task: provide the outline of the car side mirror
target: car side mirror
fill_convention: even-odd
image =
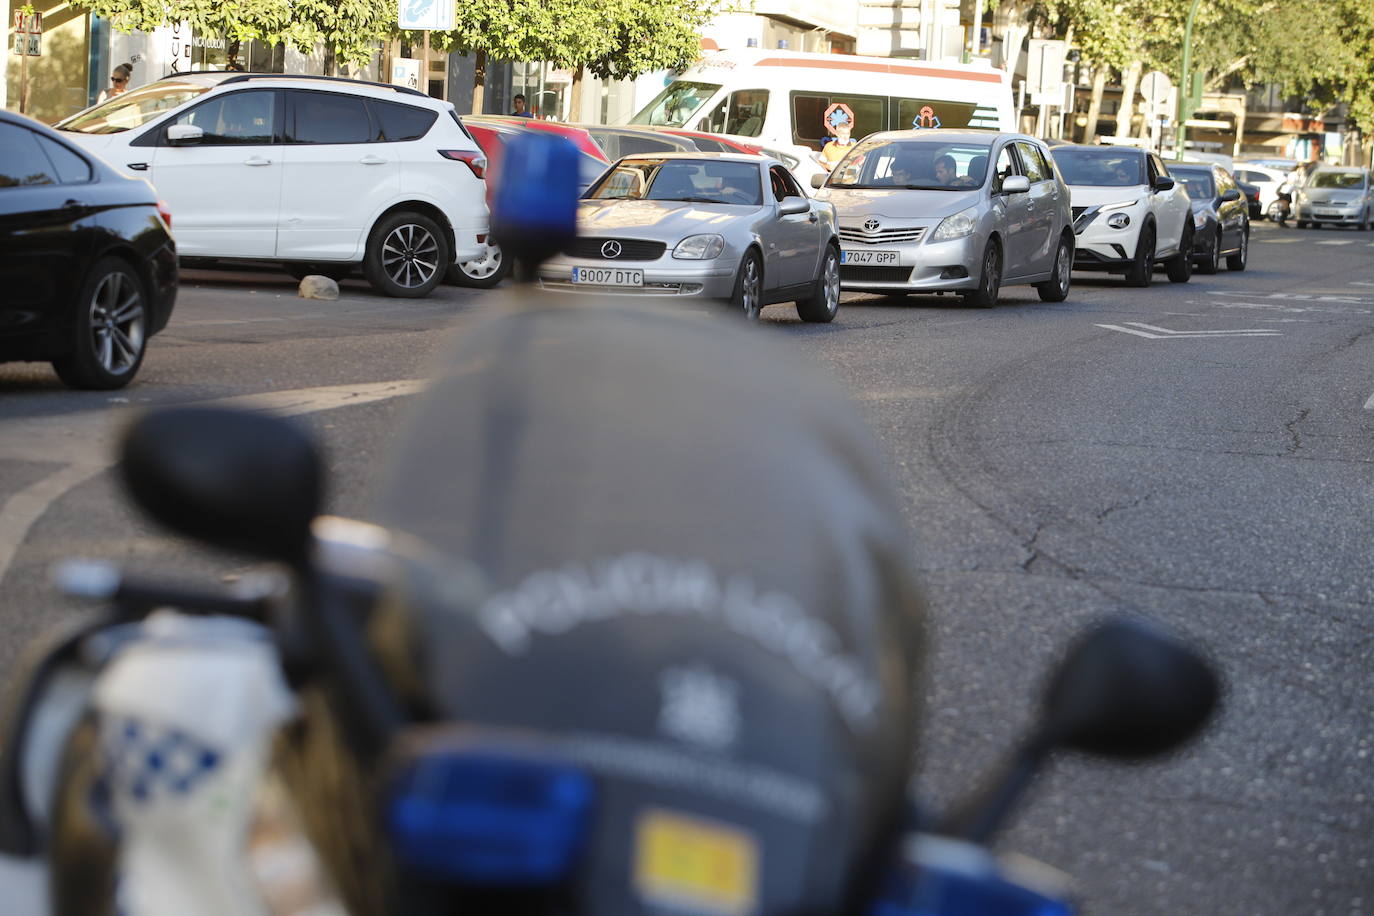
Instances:
[[[819,173],[811,175],[810,184],[813,189],[818,189],[823,187],[829,175]]]
[[[787,196],[782,199],[779,204],[779,216],[783,217],[803,214],[808,212],[810,208],[810,203],[806,198],[795,196]]]
[[[1240,192],[1236,189],[1229,189],[1222,193],[1220,200],[1223,202],[1229,202],[1239,200],[1241,196]]]
[[[1157,176],[1154,180],[1152,186],[1153,190],[1157,192],[1169,191],[1175,187],[1175,180],[1169,176]]]
[[[197,144],[203,139],[204,133],[203,129],[197,126],[181,124],[174,124],[167,127],[166,134],[167,142],[171,145],[176,146]]]
[[[1001,189],[1003,193],[1012,194],[1029,192],[1030,188],[1030,182],[1028,176],[1014,175],[1008,177],[1003,180]]]
[[[319,513],[322,497],[322,463],[313,441],[303,429],[283,419],[240,410],[186,407],[147,413],[134,423],[124,438],[120,468],[126,486],[136,503],[150,516],[175,532],[218,547],[304,568],[312,545],[311,523]]]

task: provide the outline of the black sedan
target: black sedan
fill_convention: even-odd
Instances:
[[[67,143],[58,133],[29,118],[0,110],[0,361],[49,360],[63,382],[74,388],[112,389],[124,386],[136,375],[144,357],[148,339],[167,325],[175,300],[178,280],[175,246],[169,228],[171,217],[146,180],[130,178]]]
[[[1215,274],[1219,269],[1221,257],[1225,257],[1228,268],[1234,271],[1244,270],[1247,262],[1250,231],[1248,210],[1249,203],[1228,171],[1220,165],[1203,163],[1169,164],[1169,173],[1185,186],[1190,197],[1195,230],[1194,237],[1194,258],[1199,274]]]

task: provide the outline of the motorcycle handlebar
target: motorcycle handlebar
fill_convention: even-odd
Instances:
[[[55,569],[54,578],[58,589],[68,596],[85,600],[111,602],[122,619],[140,619],[159,607],[173,607],[189,613],[233,616],[262,621],[267,618],[269,606],[283,594],[283,581],[270,575],[257,575],[244,580],[231,590],[213,590],[202,587],[142,578],[130,575],[112,564],[99,561],[77,560],[63,562]]]

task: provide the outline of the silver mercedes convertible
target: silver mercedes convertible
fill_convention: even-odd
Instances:
[[[783,163],[769,157],[740,154],[685,153],[633,155],[620,159],[587,192],[579,205],[579,236],[568,250],[540,266],[540,283],[545,288],[604,294],[628,294],[728,300],[745,318],[756,320],[763,305],[793,300],[802,321],[830,322],[838,311],[840,289],[838,225],[833,205],[807,197]]]

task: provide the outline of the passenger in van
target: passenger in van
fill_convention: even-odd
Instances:
[[[851,125],[846,121],[835,126],[835,137],[825,143],[817,157],[826,170],[832,170],[838,163],[850,150],[855,143],[851,134]]]

